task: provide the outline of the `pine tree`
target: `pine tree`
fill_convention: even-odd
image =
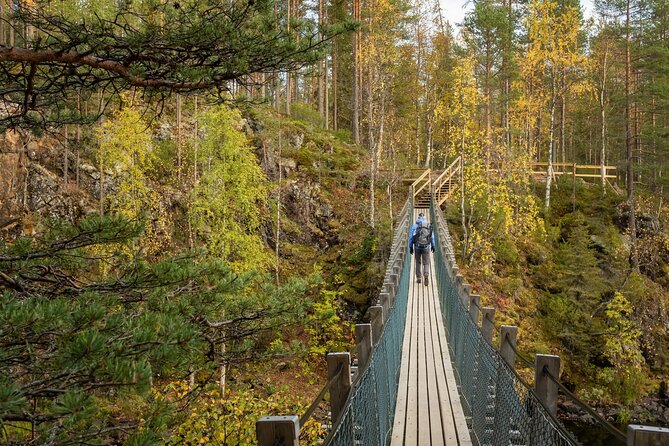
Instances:
[[[10,444],[156,444],[180,418],[183,409],[193,402],[195,392],[172,404],[155,397],[151,390],[188,375],[190,370],[198,370],[201,379],[210,380],[220,365],[247,358],[255,336],[293,320],[303,310],[304,298],[296,299],[304,290],[304,283],[294,281],[281,289],[274,289],[264,278],[255,291],[248,287],[248,279],[235,275],[219,260],[207,258],[193,252],[186,252],[153,264],[148,263],[139,250],[128,258],[106,256],[107,274],[100,274],[98,252],[109,251],[108,245],[136,246],[145,224],[118,216],[104,217],[94,216],[75,224],[55,223],[50,231],[33,238],[22,238],[10,245],[0,245],[0,368],[0,422],[3,427],[3,439]],[[228,348],[224,355],[217,347],[224,341]]]
[[[328,39],[353,27],[347,22],[339,26],[322,27],[321,31],[313,20],[300,20],[291,28],[277,28],[272,2],[268,0],[246,2],[218,3],[206,6],[197,1],[163,2],[136,5],[130,2],[101,1],[93,8],[72,1],[62,6],[47,2],[23,2],[11,13],[9,26],[12,31],[29,28],[35,31],[6,46],[0,46],[0,89],[7,111],[0,120],[3,127],[32,127],[47,128],[55,123],[80,122],[82,117],[71,110],[58,107],[63,101],[77,93],[101,91],[112,95],[130,88],[142,89],[148,98],[163,99],[172,92],[192,93],[200,91],[217,94],[219,100],[229,99],[233,85],[249,83],[251,74],[284,71],[291,72],[304,65],[314,64],[320,60]]]

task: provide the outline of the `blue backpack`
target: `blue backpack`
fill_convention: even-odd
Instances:
[[[414,233],[413,242],[417,249],[429,249],[431,243],[432,226],[424,222],[421,222],[419,226]]]

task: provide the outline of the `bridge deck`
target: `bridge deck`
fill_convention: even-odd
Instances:
[[[445,445],[456,445],[471,446],[472,443],[461,404],[451,363],[436,284],[434,280],[434,258],[431,259],[431,270],[428,287],[415,282],[415,255],[411,261],[411,281],[409,293],[397,401],[391,442],[391,446],[402,445]]]

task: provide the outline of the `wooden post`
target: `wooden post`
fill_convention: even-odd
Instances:
[[[332,379],[336,375],[339,365],[343,365],[339,379],[335,381],[330,390],[330,395],[332,419],[332,425],[336,423],[343,409],[349,394],[351,386],[350,354],[347,352],[343,353],[329,353],[327,356],[328,380]]]
[[[390,278],[391,282],[393,285],[394,290],[397,290],[399,285],[399,275],[394,273],[390,275]]]
[[[475,325],[478,325],[479,321],[480,301],[480,296],[476,294],[471,294],[469,297],[469,314]]]
[[[502,325],[500,328],[500,346],[499,351],[502,358],[512,369],[515,368],[515,353],[514,348],[516,348],[518,327],[516,326]]]
[[[393,296],[395,295],[395,288],[392,282],[385,282],[384,285],[384,291]]]
[[[460,297],[461,301],[465,307],[466,308],[468,308],[470,302],[469,301],[469,297],[471,293],[471,285],[467,283],[463,283],[460,288]]]
[[[539,399],[553,416],[557,416],[557,402],[558,388],[556,383],[544,371],[545,367],[547,372],[557,379],[559,375],[560,365],[560,356],[552,355],[536,354],[535,379],[535,391]]]
[[[488,343],[488,344],[492,345],[492,341],[494,332],[494,324],[495,308],[485,307],[481,309],[482,316],[481,329],[483,337]]]
[[[391,298],[389,293],[384,292],[379,294],[379,303],[383,308],[384,312],[384,316],[387,317],[388,314],[391,307]]]
[[[259,446],[274,446],[277,444],[282,444],[288,446],[299,446],[299,434],[300,428],[299,423],[299,419],[297,415],[292,415],[288,416],[266,416],[257,420],[256,425],[256,438]]]
[[[383,329],[383,307],[379,306],[370,306],[369,309],[371,326],[372,334],[373,345],[377,344],[381,336]]]
[[[355,327],[356,347],[359,371],[364,370],[368,362],[372,349],[372,324],[356,324]]]
[[[402,269],[402,263],[400,259],[398,259],[394,262],[396,263],[393,265],[392,273],[399,276]]]
[[[628,425],[627,434],[627,446],[669,446],[669,428],[656,427],[637,425]]]

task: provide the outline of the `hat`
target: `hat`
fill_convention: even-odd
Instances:
[[[421,212],[417,215],[420,217],[424,217],[426,215],[422,212]]]

